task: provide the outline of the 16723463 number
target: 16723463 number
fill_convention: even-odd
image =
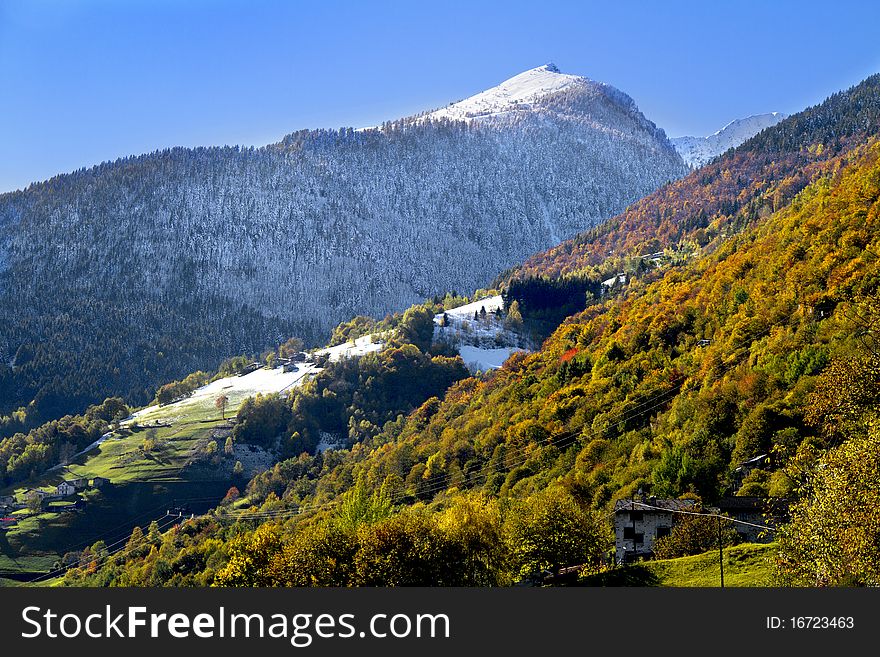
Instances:
[[[830,617],[824,616],[794,616],[789,619],[791,629],[850,629],[854,628],[854,618],[849,616]]]

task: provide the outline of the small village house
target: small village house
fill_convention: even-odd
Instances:
[[[78,489],[72,481],[63,481],[56,486],[56,494],[61,497],[67,497],[76,494]]]
[[[0,507],[10,507],[14,505],[16,501],[14,496],[0,496]]]
[[[615,505],[614,514],[615,546],[615,554],[617,563],[628,563],[653,557],[653,546],[656,539],[668,536],[677,519],[677,512],[695,510],[695,500],[663,499],[641,497],[641,500],[633,499],[618,500]]]
[[[91,487],[99,489],[109,484],[110,483],[110,479],[98,476],[97,476],[92,479]]]
[[[260,369],[263,367],[263,363],[257,362],[253,362],[242,368],[240,372],[239,371],[239,376],[244,376]]]

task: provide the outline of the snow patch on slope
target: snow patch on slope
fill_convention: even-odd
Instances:
[[[300,363],[295,370],[286,372],[281,368],[270,369],[262,368],[242,376],[236,375],[219,379],[197,389],[188,397],[164,406],[152,405],[134,413],[122,424],[128,424],[135,420],[141,423],[159,420],[171,420],[187,411],[191,412],[200,407],[208,410],[213,409],[216,399],[222,395],[227,396],[229,413],[238,408],[244,400],[257,394],[267,394],[281,392],[300,385],[321,370],[310,363]]]
[[[776,124],[787,116],[779,112],[773,112],[735,120],[728,124],[722,129],[707,137],[684,136],[669,139],[672,144],[687,164],[693,168],[699,168],[731,148],[735,148],[763,130]]]
[[[318,355],[327,355],[330,361],[335,362],[345,358],[358,357],[374,352],[380,351],[384,345],[378,334],[370,334],[336,346],[322,349],[315,352]]]
[[[520,346],[520,337],[504,326],[504,303],[501,295],[495,295],[434,315],[434,340],[444,341],[454,345],[465,364],[471,372],[499,369],[511,354],[518,351],[525,351]]]
[[[518,348],[505,347],[490,349],[476,347],[469,345],[461,345],[459,348],[459,353],[468,368],[472,371],[480,370],[485,371],[492,369],[500,369],[505,361],[509,358],[511,354],[523,350]]]
[[[261,368],[242,376],[236,375],[219,379],[197,389],[190,396],[164,406],[152,405],[134,413],[122,424],[129,424],[134,421],[141,423],[148,423],[154,421],[172,421],[183,414],[197,410],[211,411],[217,398],[223,394],[228,398],[228,414],[232,415],[245,399],[260,394],[285,393],[291,389],[300,386],[323,369],[310,362],[296,363],[296,368],[291,371],[286,371],[281,366],[273,369]],[[328,356],[330,361],[335,362],[345,358],[355,358],[381,350],[384,346],[381,334],[364,336],[337,346],[317,350],[315,354]]]

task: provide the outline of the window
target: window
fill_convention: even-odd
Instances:
[[[634,536],[634,543],[638,545],[643,543],[644,535],[643,533],[636,533]]]
[[[656,538],[658,539],[663,538],[669,536],[671,531],[670,527],[659,526],[656,530]]]
[[[623,538],[626,539],[633,539],[634,537],[634,528],[631,526],[625,526],[623,529]]]
[[[630,522],[639,522],[643,520],[643,511],[631,511],[629,515],[630,515]]]

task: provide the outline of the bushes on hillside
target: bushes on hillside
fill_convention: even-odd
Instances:
[[[288,401],[276,393],[264,395],[259,394],[255,397],[246,399],[239,409],[232,435],[234,442],[256,445],[266,448],[272,448],[276,446],[277,440],[287,428],[292,416]]]

